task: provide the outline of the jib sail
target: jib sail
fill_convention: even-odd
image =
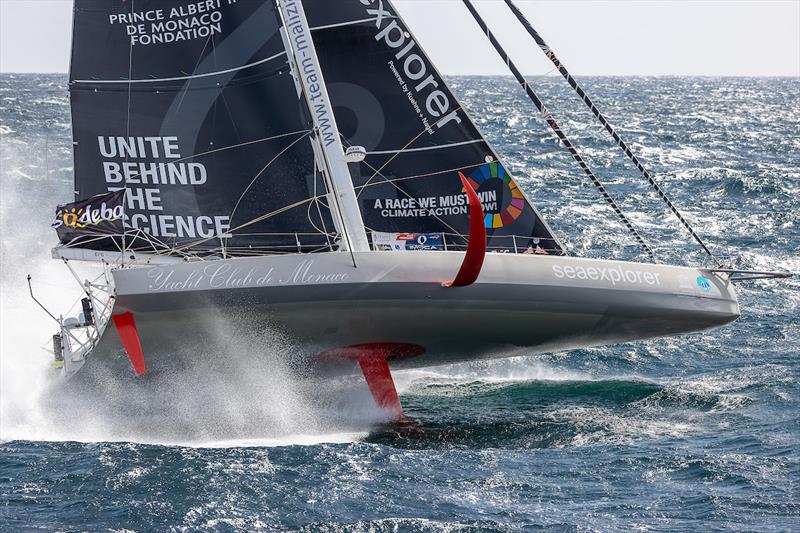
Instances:
[[[305,0],[306,10],[340,132],[348,144],[366,147],[368,157],[355,169],[351,168],[366,227],[375,232],[415,232],[444,233],[446,245],[454,249],[465,244],[463,236],[468,233],[468,206],[459,175],[462,171],[478,193],[484,207],[489,249],[562,253],[561,247],[546,224],[525,196],[496,153],[486,142],[389,1],[357,0]]]
[[[76,0],[70,84],[73,121],[76,198],[83,198],[124,188],[126,196],[126,230],[153,244],[173,249],[215,249],[224,243],[228,252],[255,253],[262,250],[306,251],[328,246],[334,228],[325,201],[316,201],[326,193],[322,180],[316,176],[307,109],[298,97],[280,32],[280,19],[273,1]]]

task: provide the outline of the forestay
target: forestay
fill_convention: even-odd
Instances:
[[[76,199],[122,188],[126,189],[126,217],[128,232],[148,235],[149,244],[180,250],[212,250],[225,244],[228,253],[259,253],[263,251],[308,251],[329,247],[334,229],[325,202],[312,199],[326,194],[322,179],[316,177],[307,109],[300,101],[288,66],[276,7],[273,1],[76,0],[70,85],[73,120]],[[141,237],[133,245],[144,246]]]
[[[532,206],[493,149],[489,146],[389,1],[353,0],[306,0],[304,4],[340,132],[346,144],[367,148],[366,161],[350,166],[366,227],[377,232],[447,233],[445,241],[449,249],[463,247],[468,229],[468,205],[458,173],[462,171],[477,191],[486,213],[485,222],[490,250],[522,251],[535,249],[560,254],[562,248],[542,218]]]

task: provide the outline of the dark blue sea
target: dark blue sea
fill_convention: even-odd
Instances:
[[[251,368],[253,353],[225,354],[234,370],[219,375],[196,367],[170,392],[116,416],[105,409],[77,409],[53,391],[48,356],[42,349],[55,327],[28,297],[25,274],[32,273],[37,294],[52,309],[63,310],[79,295],[66,270],[48,256],[56,238],[49,226],[55,204],[71,199],[72,183],[70,116],[65,75],[0,75],[0,229],[2,240],[2,287],[0,378],[0,531],[453,531],[800,531],[800,279],[741,284],[739,292],[743,314],[738,322],[712,332],[593,349],[397,373],[402,403],[424,431],[403,434],[379,426],[366,386],[354,379],[331,388],[329,402],[310,401],[308,386],[289,375],[260,374]],[[593,78],[581,81],[715,252],[742,268],[800,271],[800,81],[796,78]],[[637,259],[638,249],[510,78],[454,78],[453,88],[573,254]],[[542,98],[664,261],[698,265],[704,257],[561,78],[532,78]]]

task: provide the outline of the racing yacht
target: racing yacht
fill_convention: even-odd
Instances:
[[[58,207],[54,225],[61,241],[52,254],[71,268],[75,261],[92,261],[104,270],[97,279],[78,279],[84,294],[78,317],[53,316],[60,328],[53,338],[54,360],[66,378],[104,367],[144,380],[167,369],[174,351],[192,346],[197,358],[226,356],[226,336],[208,333],[220,322],[230,325],[230,336],[256,334],[268,327],[297,347],[306,368],[362,372],[377,403],[394,419],[404,418],[390,370],[571,349],[707,330],[735,321],[740,313],[733,282],[771,273],[743,273],[721,265],[611,126],[610,133],[709,256],[710,265],[685,267],[662,264],[508,57],[469,0],[463,2],[521,84],[542,117],[644,251],[645,262],[589,259],[570,254],[480,131],[389,0],[137,0],[75,0],[70,83],[75,167],[75,199]],[[596,107],[567,72],[565,76],[594,111]],[[559,61],[541,40],[540,46],[552,61]]]

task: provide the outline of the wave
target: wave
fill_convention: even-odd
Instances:
[[[494,448],[557,448],[624,444],[642,440],[649,441],[686,436],[707,430],[706,424],[717,416],[745,408],[753,402],[743,391],[727,392],[732,386],[730,380],[721,379],[714,383],[710,380],[660,383],[652,380],[627,376],[586,379],[518,380],[505,378],[480,380],[456,380],[427,375],[407,384],[403,400],[407,413],[421,425],[408,431],[387,428],[370,433],[367,442],[418,449],[443,447]]]

